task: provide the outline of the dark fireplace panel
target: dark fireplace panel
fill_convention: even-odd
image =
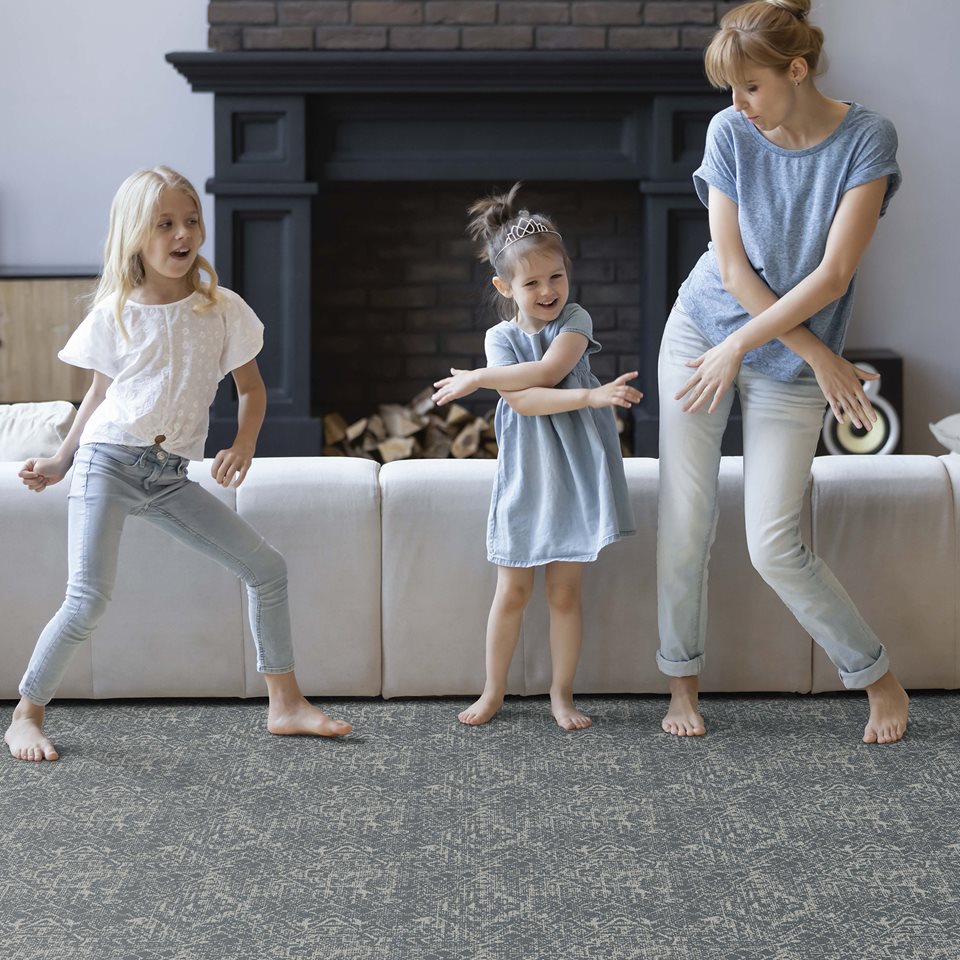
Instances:
[[[467,205],[477,196],[523,179],[527,205],[556,215],[574,260],[573,297],[590,311],[605,349],[593,363],[602,380],[638,366],[645,399],[635,412],[634,453],[655,456],[657,427],[656,358],[662,327],[678,285],[707,242],[706,214],[693,193],[690,175],[701,158],[706,125],[728,98],[708,90],[699,53],[522,53],[169,54],[197,91],[215,92],[216,175],[206,186],[216,197],[217,266],[223,282],[247,298],[268,327],[261,364],[270,397],[259,453],[266,455],[317,454],[322,447],[320,416],[335,411],[349,419],[363,416],[379,403],[404,402],[452,365],[481,363],[483,332],[496,319],[485,298],[489,274],[464,234]],[[214,406],[208,450],[233,439],[236,400],[225,383]],[[492,395],[476,399],[477,408],[491,405]]]

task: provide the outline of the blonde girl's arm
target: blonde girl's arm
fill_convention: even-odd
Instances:
[[[824,255],[819,265],[798,284],[715,347],[689,363],[697,368],[691,379],[677,395],[677,399],[688,397],[683,409],[693,411],[709,401],[709,412],[713,412],[733,380],[746,353],[791,331],[845,293],[878,222],[887,183],[885,176],[847,191],[841,200],[828,234]],[[859,418],[871,423],[862,400],[855,404]]]
[[[586,408],[599,408],[616,406],[628,408],[642,399],[642,393],[626,384],[638,376],[637,370],[621,375],[609,383],[593,388],[577,388],[565,389],[538,387],[517,391],[501,391],[501,395],[516,413],[528,416],[541,416],[574,411]]]
[[[570,331],[558,335],[540,360],[500,366],[487,367],[470,370],[451,369],[451,376],[438,381],[433,385],[438,388],[432,399],[439,406],[468,395],[478,389],[485,388],[507,391],[514,391],[535,387],[552,387],[561,382],[574,368],[589,344],[587,337],[582,333]]]
[[[18,474],[29,490],[39,492],[63,479],[70,468],[79,445],[81,435],[90,417],[103,401],[107,389],[113,380],[98,371],[94,371],[93,382],[86,393],[69,430],[55,455],[49,458],[32,458],[26,461]]]
[[[266,391],[256,360],[254,359],[232,371],[238,394],[238,430],[232,446],[217,453],[211,468],[211,475],[222,487],[228,487],[235,478],[234,486],[239,487],[250,469],[266,408]]]

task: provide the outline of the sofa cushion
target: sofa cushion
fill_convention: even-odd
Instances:
[[[21,461],[33,457],[47,457],[55,454],[71,425],[76,413],[74,406],[68,401],[51,401],[47,402],[6,404],[0,405],[0,461]]]

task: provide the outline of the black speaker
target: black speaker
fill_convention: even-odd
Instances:
[[[872,454],[900,454],[903,449],[903,388],[902,357],[890,350],[852,349],[844,352],[843,357],[863,369],[871,368],[881,375],[878,381],[865,381],[865,390],[879,418],[869,431],[855,427],[849,420],[839,425],[831,409],[827,409],[817,453],[821,455]]]

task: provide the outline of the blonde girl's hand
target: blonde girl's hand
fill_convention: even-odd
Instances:
[[[593,388],[588,391],[588,406],[592,408],[601,408],[613,406],[628,408],[642,399],[643,394],[633,387],[627,385],[628,381],[635,379],[638,375],[637,370],[621,375],[614,380],[599,387]]]
[[[219,451],[215,458],[211,468],[211,474],[218,484],[226,488],[230,486],[235,477],[234,487],[239,487],[245,478],[252,463],[253,451],[243,446],[235,445],[231,448]]]
[[[843,423],[845,415],[849,416],[855,427],[870,430],[878,417],[863,388],[862,380],[880,380],[880,374],[863,370],[831,351],[827,351],[823,359],[818,361],[813,369],[820,387],[838,423]]]
[[[31,491],[40,492],[63,479],[70,465],[56,458],[33,458],[26,461],[18,474],[22,481]]]
[[[433,384],[438,390],[433,394],[431,399],[439,406],[446,404],[475,392],[478,388],[476,381],[475,371],[451,368],[451,376],[441,379]]]
[[[743,354],[728,338],[694,360],[688,361],[686,365],[696,368],[696,372],[675,396],[675,400],[687,399],[683,407],[683,412],[695,412],[706,402],[711,401],[707,413],[714,413],[722,397],[733,383],[743,360]]]

